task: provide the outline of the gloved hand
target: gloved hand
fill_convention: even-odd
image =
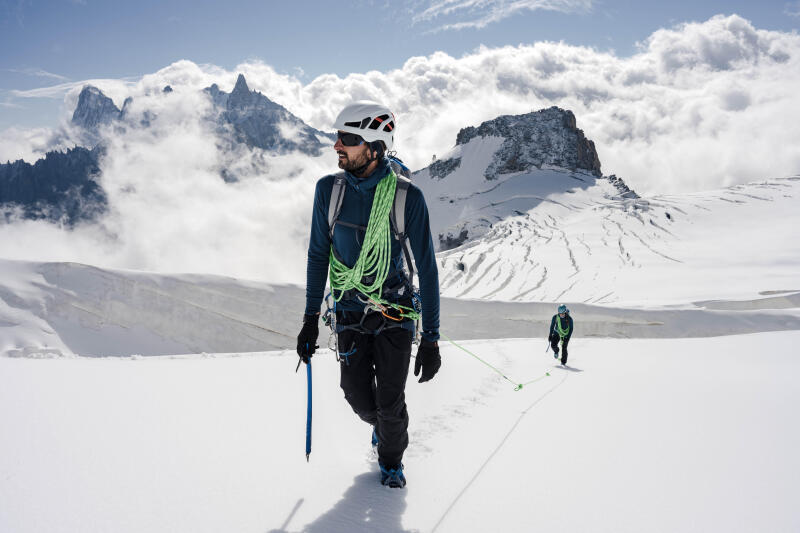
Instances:
[[[297,352],[300,358],[304,363],[308,364],[312,355],[319,346],[316,344],[319,332],[318,327],[318,314],[313,315],[304,315],[302,328],[297,338]]]
[[[422,374],[418,383],[426,382],[433,378],[441,367],[441,359],[439,351],[438,343],[429,341],[423,338],[420,342],[416,357],[414,372],[414,376],[418,376],[422,369]]]

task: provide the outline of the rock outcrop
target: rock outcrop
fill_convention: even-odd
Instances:
[[[485,177],[489,179],[496,179],[497,175],[524,171],[548,165],[573,170],[581,169],[589,171],[598,177],[602,175],[600,161],[593,142],[585,137],[583,131],[577,128],[574,114],[570,111],[555,107],[521,115],[504,115],[483,123],[477,127],[468,127],[461,130],[457,136],[456,145],[466,144],[475,137],[495,136],[504,138],[503,144],[495,155],[495,159],[486,170]]]

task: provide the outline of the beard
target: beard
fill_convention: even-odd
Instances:
[[[346,152],[342,151],[336,152],[340,156],[345,156],[339,158],[338,163],[339,168],[346,171],[351,172],[361,167],[365,166],[370,162],[368,158],[368,151],[366,147],[363,148],[365,149],[353,158],[350,158]]]

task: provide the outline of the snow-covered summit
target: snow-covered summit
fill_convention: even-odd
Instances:
[[[577,128],[575,115],[570,111],[552,107],[523,115],[504,115],[475,127],[464,128],[458,134],[454,148],[443,157],[415,174],[413,179],[424,191],[431,208],[431,222],[439,250],[451,249],[484,235],[498,222],[533,209],[549,196],[576,188],[585,189],[594,188],[590,201],[623,196],[634,199],[636,195],[619,177],[603,178],[600,171],[601,165],[594,143]]]

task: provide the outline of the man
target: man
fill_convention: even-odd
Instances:
[[[377,440],[377,448],[382,484],[399,489],[406,485],[402,457],[408,443],[408,417],[404,391],[409,368],[416,310],[411,277],[404,272],[404,238],[409,239],[419,276],[422,319],[422,337],[416,357],[414,376],[421,374],[420,383],[432,379],[442,365],[438,346],[439,330],[439,298],[438,275],[426,204],[420,189],[398,177],[399,162],[386,156],[394,148],[395,117],[387,107],[373,102],[356,102],[344,108],[335,121],[337,136],[334,146],[342,174],[325,176],[316,184],[307,266],[306,308],[297,345],[298,356],[307,363],[317,347],[319,313],[329,271],[335,306],[335,322],[341,373],[340,385],[349,404],[361,419],[373,426],[373,440]],[[405,187],[404,236],[397,233],[397,213],[391,213],[401,186]]]
[[[561,341],[561,354],[561,365],[566,366],[568,355],[567,347],[571,336],[573,332],[573,321],[565,304],[560,304],[557,310],[558,313],[552,317],[549,334],[549,340],[554,353],[554,356],[557,360],[559,353],[558,343]]]

